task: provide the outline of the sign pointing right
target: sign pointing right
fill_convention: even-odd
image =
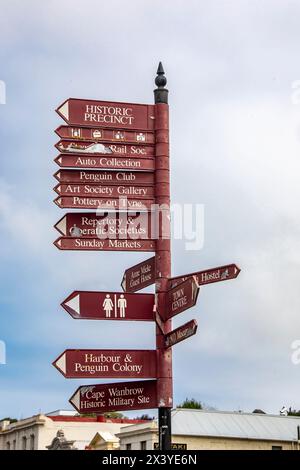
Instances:
[[[237,277],[240,272],[240,268],[235,264],[229,264],[231,265],[226,265],[219,267],[208,269],[179,276],[171,278],[169,282],[172,287],[177,285],[181,282],[192,276],[195,276],[199,285],[203,285],[223,281],[233,279]]]

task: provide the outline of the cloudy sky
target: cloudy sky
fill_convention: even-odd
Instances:
[[[57,235],[52,225],[64,214],[53,203],[56,165],[52,162],[57,153],[53,146],[58,141],[53,131],[62,121],[53,110],[69,96],[104,100],[152,103],[155,73],[159,59],[163,61],[170,89],[172,202],[204,204],[204,244],[201,250],[188,251],[184,240],[174,240],[172,247],[172,270],[175,275],[235,262],[243,270],[236,280],[202,287],[196,307],[175,318],[175,327],[195,317],[199,324],[198,335],[174,347],[174,404],[191,396],[219,409],[252,411],[256,407],[276,414],[283,405],[300,408],[300,366],[291,362],[291,343],[300,338],[299,289],[300,249],[299,179],[300,165],[300,107],[297,91],[300,79],[299,28],[300,4],[295,0],[175,0],[111,0],[107,2],[96,0],[0,0],[0,79],[6,83],[6,104],[0,104],[1,168],[0,178],[1,284],[0,339],[6,342],[8,364],[0,366],[0,416],[25,417],[34,413],[69,407],[68,399],[82,381],[64,379],[50,364],[65,348],[155,348],[153,325],[138,323],[75,321],[60,308],[60,302],[74,290],[118,290],[124,269],[146,258],[148,254],[61,252],[51,244]]]

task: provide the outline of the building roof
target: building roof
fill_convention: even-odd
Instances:
[[[211,411],[188,409],[176,409],[172,411],[172,435],[202,436],[219,437],[250,439],[288,441],[293,441],[297,440],[297,427],[300,426],[300,417],[294,417],[253,413],[231,412]]]

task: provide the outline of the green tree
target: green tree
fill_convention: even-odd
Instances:
[[[300,410],[297,411],[296,409],[291,410],[293,409],[290,407],[288,412],[288,416],[300,416]]]
[[[201,402],[193,398],[190,399],[186,398],[181,404],[177,405],[177,408],[181,408],[196,409],[203,409],[203,406]]]

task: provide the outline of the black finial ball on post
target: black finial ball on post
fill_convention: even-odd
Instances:
[[[167,80],[164,74],[164,70],[161,62],[160,61],[158,67],[157,71],[157,75],[155,79],[155,83],[157,87],[158,88],[154,90],[155,103],[163,103],[168,104],[168,90],[164,88],[167,84]]]

